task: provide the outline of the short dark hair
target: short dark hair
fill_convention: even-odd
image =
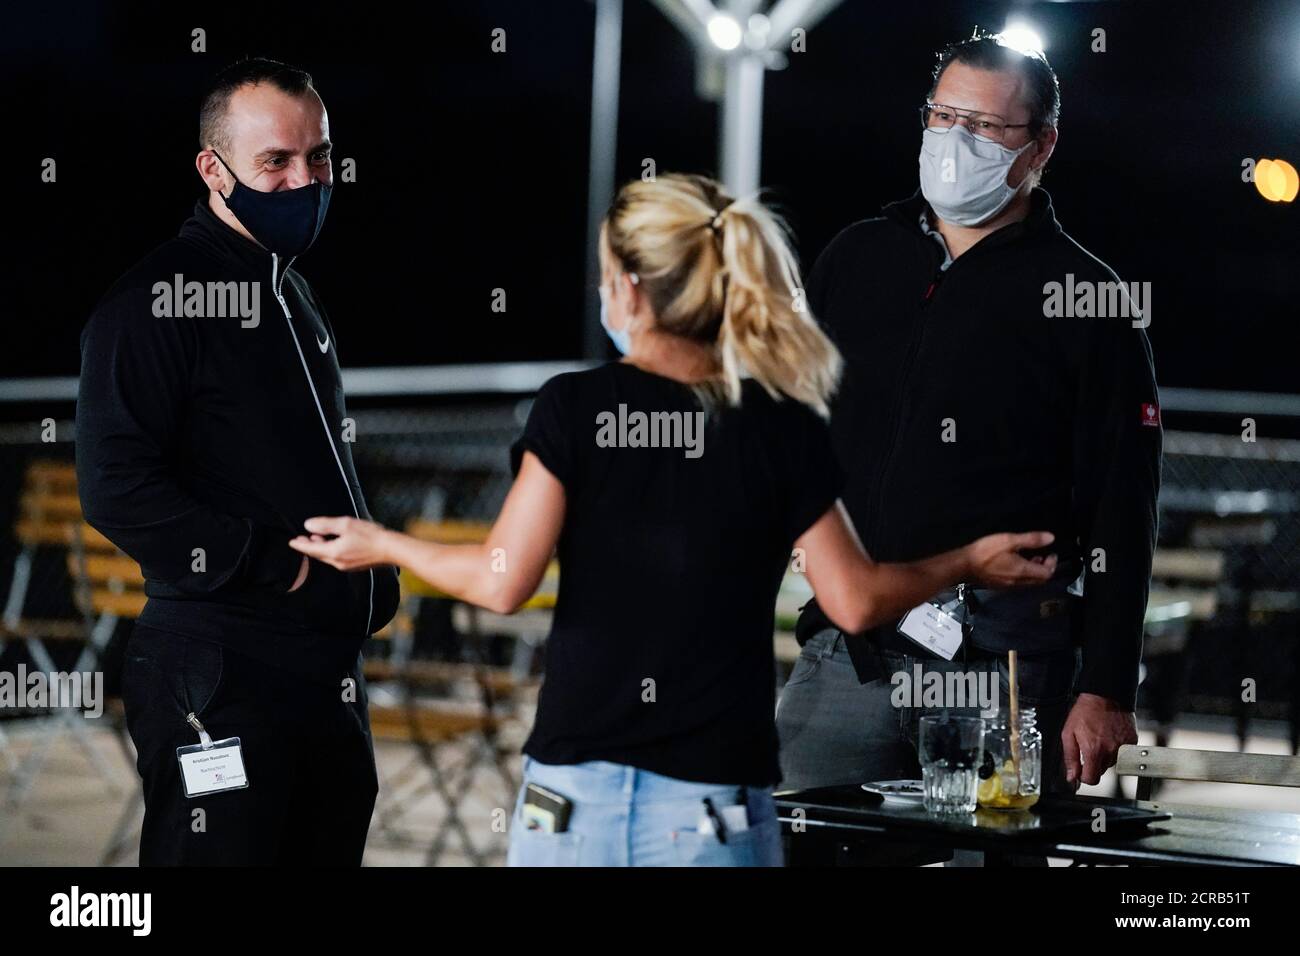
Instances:
[[[1060,108],[1060,91],[1057,76],[1042,52],[1020,50],[1005,44],[1001,35],[982,32],[977,28],[970,38],[950,44],[937,54],[930,93],[932,97],[943,73],[952,62],[959,62],[981,70],[1018,73],[1024,81],[1024,92],[1029,113],[1029,132],[1036,138],[1045,127],[1054,127],[1058,124]]]
[[[234,92],[244,86],[268,82],[287,94],[300,95],[314,89],[312,77],[306,72],[276,60],[260,57],[248,57],[230,64],[218,72],[211,80],[204,94],[200,111],[200,149],[214,146],[225,152],[229,151],[231,144],[226,121],[230,99]]]

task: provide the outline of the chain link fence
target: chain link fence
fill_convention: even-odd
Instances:
[[[1297,650],[1300,639],[1300,441],[1261,438],[1251,443],[1236,435],[1168,431],[1165,440],[1160,537],[1162,547],[1212,549],[1226,556],[1217,619],[1206,625],[1190,680],[1189,706],[1220,713],[1236,712],[1237,685],[1243,673],[1261,675],[1258,716],[1284,717],[1295,709]],[[351,448],[371,511],[379,522],[399,528],[412,518],[489,521],[497,513],[511,482],[509,446],[522,430],[530,399],[507,396],[470,403],[379,405],[355,410],[356,439]],[[58,421],[54,430],[60,440],[44,443],[38,424],[0,425],[0,582],[7,590],[17,548],[12,534],[26,465],[36,459],[72,460],[72,421]],[[42,556],[33,565],[31,612],[58,618],[72,613],[71,583],[60,556]]]
[[[1216,617],[1194,628],[1176,680],[1181,686],[1181,708],[1237,716],[1239,737],[1246,738],[1249,718],[1291,718],[1292,751],[1300,747],[1300,519],[1300,440],[1246,440],[1239,434],[1227,435],[1171,432],[1166,435],[1162,485],[1160,542],[1163,546],[1200,549],[1223,554],[1224,572],[1218,585]]]
[[[1239,436],[1171,432],[1166,435],[1161,499],[1161,544],[1213,548],[1224,551],[1229,577],[1260,590],[1278,592],[1276,600],[1285,605],[1300,591],[1300,441],[1282,440],[1243,441]]]

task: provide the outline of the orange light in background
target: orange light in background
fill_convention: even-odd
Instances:
[[[1292,202],[1300,191],[1300,178],[1295,167],[1285,160],[1260,159],[1255,166],[1254,182],[1258,192],[1266,199],[1272,202]]]
[[[1281,168],[1285,175],[1286,179],[1281,201],[1290,202],[1294,200],[1300,192],[1300,176],[1294,166],[1283,160],[1274,160],[1274,169]]]

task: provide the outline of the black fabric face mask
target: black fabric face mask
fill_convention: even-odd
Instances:
[[[255,190],[243,185],[222,157],[212,150],[236,181],[230,197],[222,197],[229,209],[254,238],[268,250],[286,256],[296,256],[306,251],[315,240],[322,226],[328,209],[332,186],[316,182],[294,189],[266,192]]]

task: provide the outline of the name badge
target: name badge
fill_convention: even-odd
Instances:
[[[179,747],[177,751],[186,798],[245,788],[249,786],[243,759],[240,737],[233,737],[213,742],[208,747],[201,744]]]
[[[958,618],[932,603],[923,603],[907,613],[897,627],[898,632],[946,660],[953,660],[962,643],[962,626]]]

